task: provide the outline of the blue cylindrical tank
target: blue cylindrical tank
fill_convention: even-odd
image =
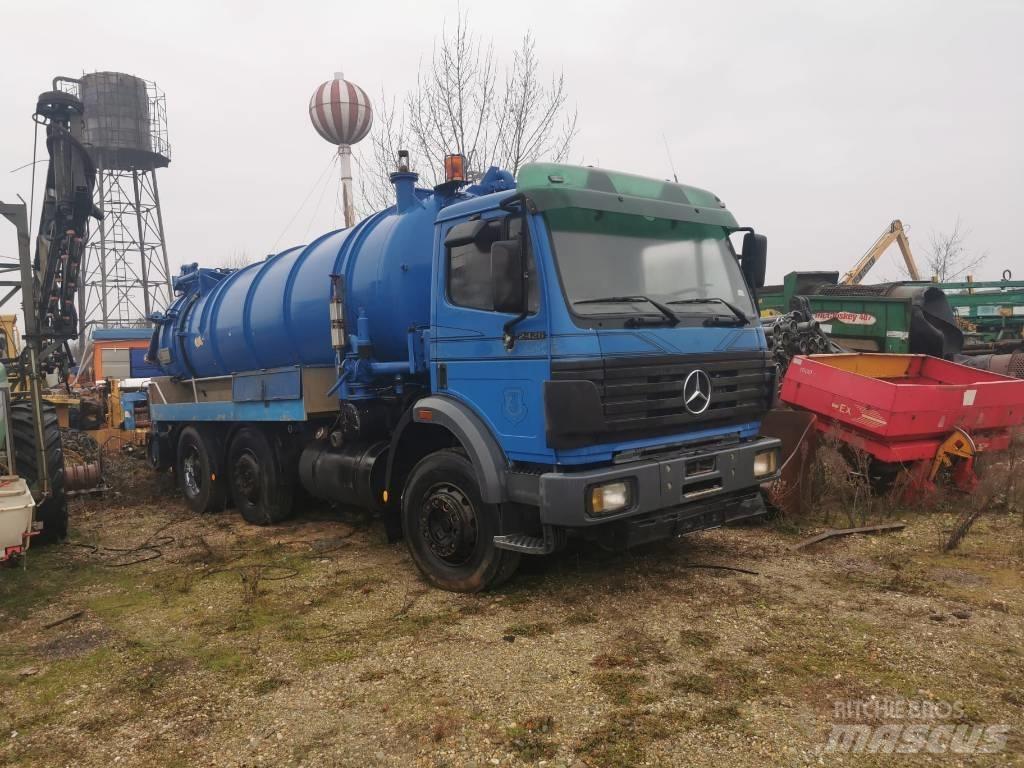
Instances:
[[[166,374],[183,378],[216,376],[237,372],[293,365],[330,366],[336,361],[330,335],[329,306],[332,274],[342,275],[345,283],[345,313],[347,329],[354,333],[359,312],[366,311],[375,360],[384,361],[406,360],[409,327],[429,323],[433,229],[438,210],[451,199],[427,190],[414,189],[415,174],[393,174],[398,204],[366,219],[352,229],[333,231],[304,246],[290,249],[228,274],[213,270],[189,270],[190,279],[178,278],[178,286],[184,290],[158,322],[153,353]]]

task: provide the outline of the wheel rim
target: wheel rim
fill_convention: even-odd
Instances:
[[[202,477],[201,464],[198,447],[191,444],[188,448],[183,459],[183,479],[186,492],[192,497],[196,497],[201,493],[202,487]]]
[[[251,505],[259,504],[261,477],[259,461],[252,451],[246,450],[238,456],[234,464],[232,474],[233,484],[240,498]]]
[[[476,546],[478,535],[478,528],[475,510],[465,493],[450,483],[433,485],[425,495],[420,514],[420,533],[430,552],[440,560],[449,565],[456,566],[465,564],[471,557]]]

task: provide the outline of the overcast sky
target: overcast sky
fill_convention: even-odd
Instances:
[[[544,67],[563,71],[581,122],[572,156],[591,164],[666,178],[671,174],[662,135],[666,137],[681,181],[710,189],[724,199],[742,224],[753,225],[769,237],[769,282],[794,269],[847,269],[893,218],[902,218],[921,261],[932,233],[949,230],[959,215],[970,232],[967,247],[990,254],[979,275],[994,279],[1007,267],[1024,279],[1020,226],[1024,179],[1024,2],[866,2],[563,2],[519,0],[514,3],[463,3],[475,28],[493,39],[500,57],[508,58],[524,32],[533,31]],[[28,198],[30,171],[7,172],[31,160],[33,104],[54,75],[116,69],[153,80],[166,91],[173,162],[160,174],[160,188],[171,263],[217,264],[242,251],[255,258],[331,229],[338,220],[333,192],[312,199],[282,234],[333,153],[308,122],[307,103],[315,87],[339,68],[372,95],[407,91],[443,22],[459,13],[456,2],[159,2],[5,2],[0,17],[0,199]],[[897,277],[895,248],[871,277]],[[14,256],[13,231],[0,230],[0,255]]]

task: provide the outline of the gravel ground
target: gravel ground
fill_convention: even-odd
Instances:
[[[0,766],[587,766],[1024,765],[1024,596],[1024,528],[1020,514],[982,517],[957,553],[943,554],[937,545],[954,518],[943,512],[911,515],[905,532],[832,540],[795,553],[790,546],[819,529],[813,521],[772,523],[713,531],[621,556],[580,545],[544,560],[529,560],[514,581],[495,594],[457,595],[431,590],[418,576],[402,545],[386,545],[380,525],[351,515],[309,509],[287,525],[264,529],[247,526],[233,514],[193,518],[165,487],[143,479],[144,468],[130,464],[117,468],[120,492],[74,505],[70,543],[32,552],[25,569],[0,570]],[[999,754],[845,754],[825,749],[840,707],[849,702],[891,701],[932,704],[938,713],[925,724],[1006,724],[1008,740]],[[726,564],[758,572],[754,575],[695,566]],[[46,624],[78,611],[82,614],[54,627]]]

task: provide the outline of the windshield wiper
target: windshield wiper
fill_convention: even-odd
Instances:
[[[737,322],[741,325],[746,325],[750,323],[750,320],[744,312],[730,302],[718,297],[711,297],[707,298],[702,298],[680,299],[667,302],[667,304],[706,304],[715,303],[720,304],[728,308],[735,316]],[[709,321],[714,321],[709,317]]]
[[[573,301],[573,305],[605,303],[620,303],[644,301],[654,306],[673,326],[679,323],[679,317],[668,307],[663,304],[644,295],[631,295],[629,296],[614,296],[584,299]]]

